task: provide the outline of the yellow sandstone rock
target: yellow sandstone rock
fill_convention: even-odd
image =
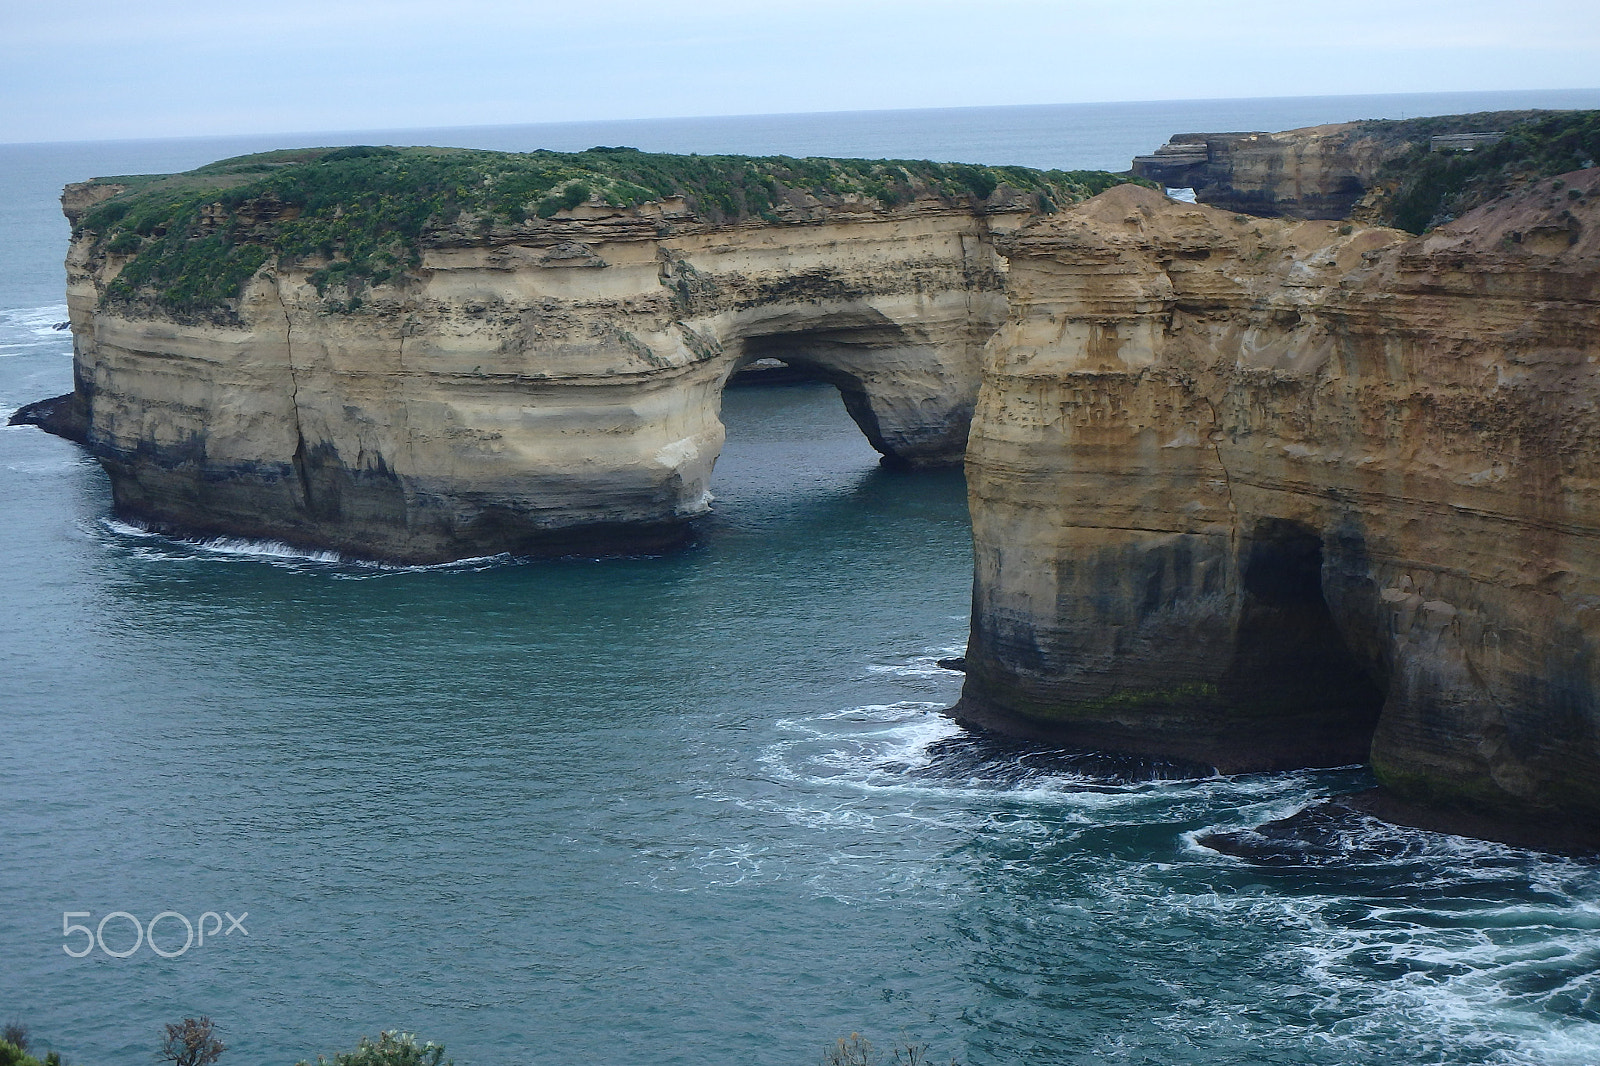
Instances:
[[[1009,261],[1010,316],[989,344],[967,460],[977,565],[968,678],[958,714],[977,722],[1078,744],[1190,760],[1234,771],[1360,762],[1368,756],[1393,796],[1418,805],[1553,823],[1600,840],[1600,722],[1594,605],[1600,602],[1600,377],[1600,170],[1544,182],[1415,240],[1394,230],[1238,217],[1126,186],[1024,228],[999,244]]]
[[[720,391],[738,366],[770,356],[811,367],[840,388],[852,414],[881,453],[911,465],[967,461],[976,561],[972,632],[959,716],[990,727],[1236,771],[1372,762],[1394,812],[1497,834],[1495,826],[1548,827],[1548,840],[1600,846],[1600,410],[1600,169],[1540,181],[1421,237],[1348,223],[1251,218],[1184,203],[1129,184],[1048,216],[1025,204],[974,209],[929,197],[891,210],[789,197],[782,220],[698,224],[672,199],[625,209],[583,202],[552,221],[492,232],[463,223],[425,243],[419,264],[372,288],[357,307],[330,308],[305,267],[268,261],[228,317],[196,320],[101,298],[127,261],[80,237],[68,262],[78,390],[30,416],[85,441],[111,474],[118,512],[175,532],[250,535],[410,562],[485,554],[669,546],[707,506],[707,481],[721,445]],[[68,189],[68,211],[88,210],[99,192]]]
[[[260,537],[397,561],[424,562],[482,554],[648,549],[676,543],[707,506],[709,477],[724,438],[718,415],[722,385],[741,364],[773,356],[805,367],[838,386],[853,417],[885,457],[914,466],[960,462],[977,385],[979,352],[1006,312],[992,234],[1026,215],[956,209],[931,199],[896,211],[833,208],[802,224],[680,225],[662,237],[655,221],[673,202],[620,211],[596,205],[523,235],[489,241],[471,233],[432,239],[419,267],[370,291],[357,309],[330,310],[303,267],[269,263],[249,281],[231,319],[176,318],[149,304],[109,304],[101,298],[122,264],[83,236],[68,256],[69,296],[85,441],[110,471],[118,514],[176,533]]]

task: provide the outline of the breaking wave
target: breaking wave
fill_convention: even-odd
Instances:
[[[1418,1062],[1577,1066],[1600,1061],[1600,864],[1390,825],[1355,813],[1306,841],[1242,860],[1202,845],[1210,832],[1241,832],[1370,783],[1363,769],[1190,778],[1163,764],[1019,743],[972,733],[941,713],[943,704],[899,701],[783,720],[785,737],[762,751],[758,763],[782,789],[770,809],[849,843],[831,861],[869,869],[900,849],[943,854],[942,878],[919,872],[915,888],[963,916],[962,902],[999,878],[1056,894],[1048,921],[1016,914],[1012,926],[983,934],[1014,942],[988,956],[996,985],[1050,983],[1039,959],[1058,958],[1064,944],[1099,945],[1172,995],[1151,1022],[1171,1038],[1174,1061],[1192,1061],[1197,1048],[1259,1054],[1261,1062],[1354,1063]],[[1208,987],[1207,975],[1180,962],[1195,951],[1259,957],[1260,987]],[[1106,1061],[1123,1061],[1114,1037],[1100,1037]],[[827,880],[831,894],[843,898],[836,875]]]
[[[424,565],[400,565],[357,559],[335,552],[303,549],[277,541],[222,537],[189,539],[172,537],[136,524],[108,517],[100,519],[98,525],[105,533],[99,539],[126,552],[130,557],[146,561],[174,563],[212,562],[244,562],[263,563],[298,570],[326,571],[330,577],[348,579],[394,574],[445,571],[477,571],[514,563],[515,557],[508,555],[485,556]]]
[[[32,308],[0,310],[0,357],[14,356],[49,347],[60,347],[71,353],[71,334],[65,330],[56,328],[68,317],[65,303]]]

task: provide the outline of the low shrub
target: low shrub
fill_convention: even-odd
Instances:
[[[859,1033],[853,1033],[847,1038],[840,1038],[823,1053],[821,1066],[935,1066],[929,1055],[929,1045],[904,1038],[891,1049],[889,1058],[885,1059],[883,1053]],[[949,1061],[949,1066],[958,1066],[957,1060],[953,1056]]]
[[[42,1061],[28,1052],[25,1030],[21,1034],[21,1043],[0,1037],[0,1066],[63,1066],[63,1060],[59,1053],[52,1051],[46,1054]]]
[[[1593,160],[1600,156],[1600,111],[1560,111],[1508,125],[1500,142],[1472,152],[1456,153],[1430,152],[1424,140],[1382,169],[1376,183],[1383,189],[1377,210],[1382,221],[1416,234],[1505,194],[1513,187],[1593,165]],[[1559,191],[1565,184],[1559,179],[1551,183],[1551,191]]]
[[[715,224],[778,220],[791,193],[805,193],[827,203],[854,196],[893,210],[925,196],[978,211],[1002,185],[1030,197],[1042,212],[1080,201],[1130,179],[1099,171],[1048,171],[928,161],[677,155],[601,146],[579,153],[511,153],[458,149],[367,147],[279,151],[221,161],[183,174],[99,179],[128,188],[88,210],[78,222],[78,236],[89,234],[101,250],[135,255],[105,296],[112,301],[143,299],[184,314],[226,310],[252,275],[268,262],[311,263],[319,292],[333,287],[355,297],[361,288],[418,264],[426,233],[455,225],[467,213],[475,218],[478,231],[552,217],[596,197],[621,209],[680,196],[699,219]]]
[[[167,1024],[163,1041],[157,1053],[157,1058],[174,1066],[212,1066],[226,1050],[226,1046],[217,1035],[217,1027],[207,1015],[199,1018],[185,1018],[179,1023]]]
[[[336,1053],[331,1059],[318,1055],[315,1066],[440,1066],[444,1053],[443,1046],[432,1042],[418,1043],[415,1034],[384,1030],[376,1042],[363,1036],[353,1051]],[[314,1066],[303,1060],[295,1066]],[[446,1061],[441,1066],[453,1066],[453,1062]]]

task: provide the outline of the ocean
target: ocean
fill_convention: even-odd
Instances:
[[[838,1037],[928,1044],[934,1060],[976,1064],[1588,1064],[1600,1062],[1600,864],[1362,823],[1325,848],[1241,861],[1198,844],[1206,829],[1250,826],[1370,782],[1363,768],[1183,780],[1097,773],[1066,753],[972,736],[942,716],[961,680],[936,664],[964,646],[972,558],[961,475],[884,470],[827,385],[734,389],[723,398],[729,437],[695,547],[666,557],[538,561],[491,558],[418,569],[374,566],[257,543],[173,541],[115,521],[104,476],[77,448],[30,428],[0,429],[0,1022],[17,1021],[77,1066],[150,1062],[165,1023],[207,1014],[222,1027],[226,1063],[295,1063],[394,1028],[444,1043],[459,1064],[814,1064]],[[182,169],[232,154],[301,144],[422,143],[517,149],[622,144],[653,150],[911,157],[1119,170],[1172,134],[1533,106],[1600,107],[1600,90],[993,108],[0,147],[0,413],[71,387],[71,337],[63,332],[61,183],[91,176]]]

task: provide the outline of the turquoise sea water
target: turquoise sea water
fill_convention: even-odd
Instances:
[[[934,660],[963,646],[971,562],[961,477],[882,471],[829,387],[730,391],[723,402],[730,443],[715,473],[716,510],[693,549],[670,557],[528,563],[495,558],[427,569],[383,569],[245,544],[179,544],[112,522],[104,476],[72,446],[25,427],[0,431],[0,1022],[15,1019],[81,1065],[149,1063],[162,1023],[205,1012],[223,1025],[231,1063],[288,1063],[395,1026],[443,1041],[460,1064],[815,1063],[828,1042],[856,1030],[886,1045],[903,1034],[968,1063],[1600,1063],[1600,867],[1417,832],[1357,824],[1328,849],[1249,864],[1196,844],[1206,827],[1251,825],[1367,782],[1362,770],[1171,781],[1095,776],[1061,753],[974,738],[939,715],[960,687]],[[700,151],[821,152],[1109,167],[1183,129],[1278,128],[1344,118],[1555,103],[1495,98],[1389,98],[818,116],[222,141],[0,147],[0,412],[70,387],[70,338],[60,332],[58,184],[94,174],[173,169],[238,152],[292,143],[379,140],[573,148],[601,142]],[[196,921],[209,938],[172,959],[153,953],[123,916],[107,919],[94,951],[62,929],[120,912],[158,924],[155,945],[173,954]]]

